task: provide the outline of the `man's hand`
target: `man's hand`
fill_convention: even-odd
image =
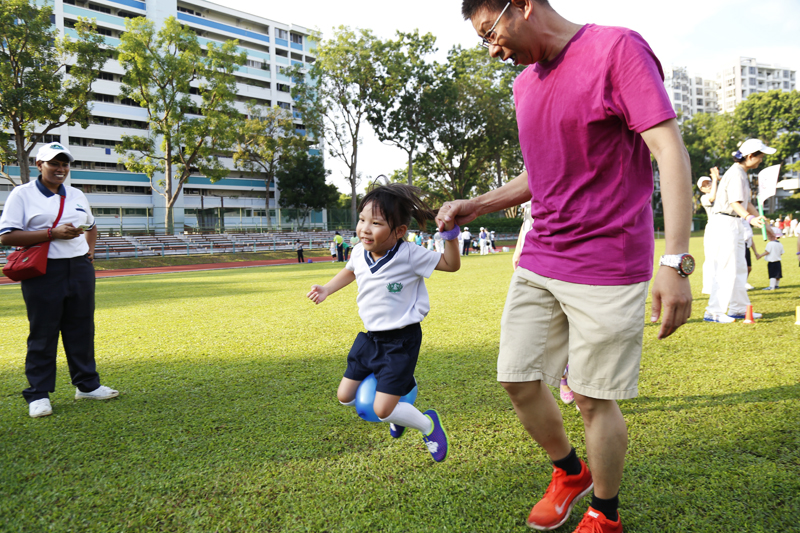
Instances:
[[[452,228],[455,223],[461,226],[470,222],[478,216],[477,209],[477,204],[471,200],[457,200],[444,203],[435,219],[437,227],[440,231],[445,231],[447,227]]]
[[[691,314],[692,295],[689,279],[681,277],[676,270],[670,267],[661,267],[657,273],[652,286],[652,301],[651,322],[655,322],[661,317],[662,322],[657,339],[664,339],[673,333],[682,325],[686,323]],[[662,306],[664,311],[663,316],[661,316]]]

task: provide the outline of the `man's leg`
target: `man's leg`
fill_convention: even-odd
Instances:
[[[627,427],[619,406],[614,400],[603,400],[591,398],[575,393],[575,401],[580,408],[580,412],[584,422],[588,462],[591,467],[594,483],[594,495],[602,499],[610,499],[616,497],[619,492],[627,446]]]
[[[524,428],[539,445],[543,447],[552,461],[556,461],[565,458],[571,451],[571,446],[563,426],[563,419],[559,408],[549,388],[541,381],[519,383],[507,382],[502,383],[511,400],[517,415]]]

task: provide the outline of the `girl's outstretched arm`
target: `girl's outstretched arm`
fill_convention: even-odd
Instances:
[[[459,270],[461,265],[460,252],[457,238],[445,241],[445,248],[439,262],[435,268],[435,270],[450,272],[454,272]]]
[[[329,295],[352,283],[355,279],[355,273],[345,268],[335,275],[328,283],[323,286],[313,284],[311,290],[307,293],[307,297],[316,304],[322,303]]]

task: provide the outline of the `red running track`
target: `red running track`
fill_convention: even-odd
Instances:
[[[96,271],[96,278],[101,278],[157,274],[226,269],[247,268],[278,265],[285,265],[298,264],[297,259],[282,259],[255,261],[232,262],[204,264],[140,268]],[[0,285],[19,283],[2,276],[0,279]],[[331,260],[326,257],[319,257],[315,258],[310,258],[315,262],[327,262]]]

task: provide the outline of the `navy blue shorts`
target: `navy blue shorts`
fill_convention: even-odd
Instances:
[[[408,394],[415,387],[414,373],[421,345],[422,335],[420,324],[416,323],[396,330],[373,332],[359,332],[347,357],[347,368],[343,377],[357,381],[363,381],[371,372],[375,374],[377,381],[377,391],[387,394],[401,396]]]
[[[767,262],[768,272],[768,277],[771,278],[782,279],[782,266],[780,261],[776,261],[774,262]]]

